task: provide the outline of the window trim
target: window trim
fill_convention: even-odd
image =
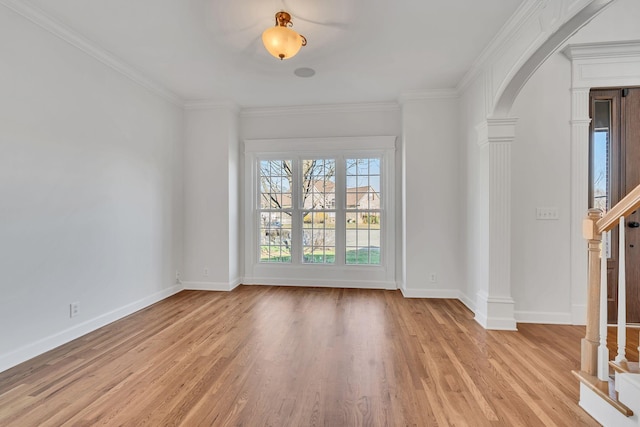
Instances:
[[[244,171],[244,275],[246,284],[272,284],[396,289],[395,276],[395,150],[396,136],[373,136],[369,137],[298,138],[286,139],[253,139],[244,141],[245,166]],[[291,252],[293,257],[300,258],[300,262],[284,263],[269,263],[259,262],[259,241],[255,238],[259,225],[259,162],[263,160],[285,159],[334,158],[342,163],[339,159],[381,157],[381,191],[384,195],[380,209],[385,224],[380,237],[381,257],[380,264],[346,264],[345,260],[331,264],[302,263],[301,254]],[[345,227],[339,228],[336,223],[336,247],[345,245]],[[292,239],[299,231],[301,218],[293,217],[292,222]],[[341,211],[347,212],[346,206],[337,206],[345,203],[336,196],[336,222]],[[342,188],[345,183],[336,180],[336,188]],[[293,201],[299,209],[298,194]]]

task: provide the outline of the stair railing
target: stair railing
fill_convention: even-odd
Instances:
[[[615,359],[618,363],[626,361],[626,301],[625,252],[626,248],[625,237],[625,218],[640,207],[640,184],[604,215],[599,209],[590,209],[587,217],[583,223],[583,234],[588,243],[588,289],[586,334],[581,343],[581,370],[589,375],[596,376],[603,381],[608,380],[608,371],[609,354],[607,348],[607,255],[603,243],[607,241],[607,236],[615,226],[619,225],[618,307],[618,352]]]

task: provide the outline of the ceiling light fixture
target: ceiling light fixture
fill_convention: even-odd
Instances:
[[[288,27],[292,26],[290,13],[281,11],[275,14],[276,25],[264,31],[262,35],[262,40],[265,47],[268,52],[275,57],[281,59],[288,59],[296,55],[302,46],[306,46],[307,42],[306,38]]]

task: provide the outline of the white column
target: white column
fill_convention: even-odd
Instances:
[[[585,241],[582,235],[582,220],[588,209],[589,143],[589,128],[591,120],[589,116],[589,94],[590,88],[572,88],[571,131],[571,262],[571,284],[572,324],[586,324],[587,274],[587,254]]]
[[[600,344],[598,350],[598,378],[602,381],[608,381],[609,373],[609,352],[607,346],[607,288],[607,256],[606,243],[609,241],[608,238],[609,231],[602,234],[602,240],[600,253],[601,261],[600,294],[600,314],[599,318],[600,326]]]
[[[615,361],[619,363],[626,361],[626,263],[625,256],[626,252],[625,231],[625,222],[624,217],[621,217],[619,224],[619,247],[618,256],[619,260],[618,273],[618,325],[617,330],[618,352]]]
[[[484,190],[488,196],[487,205],[479,214],[482,222],[486,224],[486,233],[482,238],[486,251],[486,276],[482,281],[477,295],[476,320],[487,329],[516,330],[516,323],[514,315],[514,302],[511,296],[511,156],[511,145],[515,138],[516,118],[493,118],[477,126],[479,138],[478,142],[483,152],[481,170]]]

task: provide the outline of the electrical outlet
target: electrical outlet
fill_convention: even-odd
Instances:
[[[175,282],[179,284],[180,283],[181,275],[179,270],[176,270],[175,275],[175,279],[177,281]]]
[[[430,282],[433,283],[437,283],[437,275],[438,274],[432,273],[430,275]]]
[[[208,277],[209,275],[209,268],[205,267],[203,271],[203,273],[204,277]]]
[[[79,313],[79,302],[73,302],[71,303],[70,304],[70,317],[72,318],[78,315]]]

